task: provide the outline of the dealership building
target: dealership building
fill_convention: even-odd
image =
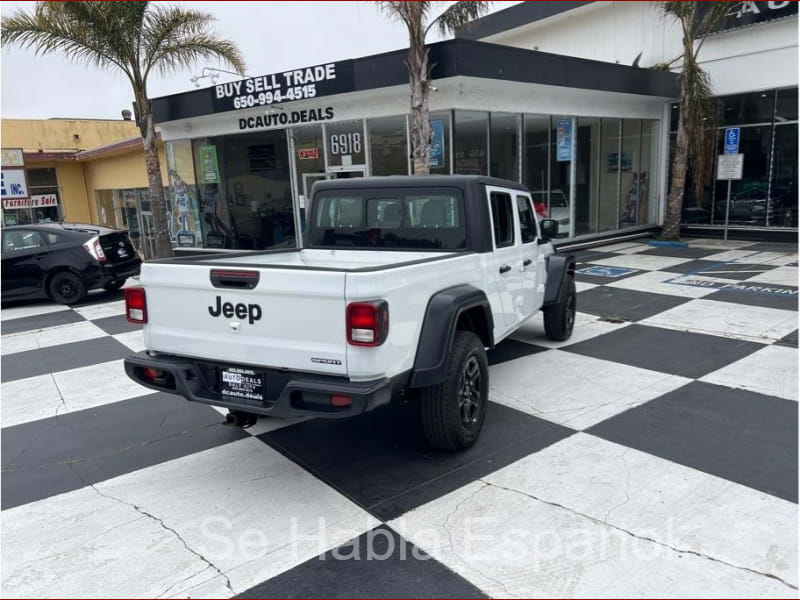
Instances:
[[[673,60],[681,51],[681,30],[651,2],[524,2],[475,21],[450,40],[429,45],[434,89],[430,98],[432,138],[431,173],[491,175],[524,183],[531,191],[539,213],[559,220],[562,239],[576,242],[644,234],[661,225],[669,182],[669,167],[677,120],[678,74],[653,66]],[[320,179],[410,174],[408,77],[403,50],[278,72],[153,99],[152,106],[163,144],[169,229],[174,246],[195,248],[258,249],[300,245],[311,186]],[[743,154],[743,178],[732,182],[729,203],[726,182],[715,182],[698,198],[688,188],[684,206],[685,231],[720,237],[727,226],[731,235],[796,239],[797,230],[797,99],[798,53],[797,2],[747,2],[739,13],[728,15],[703,45],[700,62],[710,72],[719,103],[719,145],[722,153],[725,128],[739,127],[738,152]],[[137,221],[147,199],[143,192],[123,207],[125,196],[98,189],[89,200],[92,219],[114,227]]]

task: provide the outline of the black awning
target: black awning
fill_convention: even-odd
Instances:
[[[669,72],[628,66],[463,39],[455,39],[429,45],[433,80],[462,76],[649,96],[676,98],[679,92],[678,74]],[[405,61],[408,51],[406,49],[332,63],[337,79],[318,81],[314,98],[328,97],[340,94],[408,84],[408,74]],[[233,104],[234,97],[218,98],[217,85],[207,88],[151,99],[155,123],[238,110]],[[250,104],[241,108],[282,103],[307,97],[290,97],[285,94],[290,87],[286,82],[296,83],[298,79],[292,73],[307,72],[312,79],[315,71],[323,73],[317,66],[250,78],[240,82],[241,95],[251,96],[262,104]],[[277,89],[281,90],[280,100],[273,101],[271,95]],[[302,84],[291,89],[304,91]],[[272,81],[278,82],[278,87],[269,86]]]

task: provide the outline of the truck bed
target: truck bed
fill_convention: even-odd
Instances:
[[[378,270],[430,261],[439,260],[469,253],[468,251],[403,251],[391,250],[379,251],[328,249],[280,249],[282,250],[202,253],[190,256],[148,261],[151,264],[187,264],[203,266],[296,269],[348,272]]]

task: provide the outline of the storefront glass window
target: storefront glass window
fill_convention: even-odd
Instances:
[[[56,171],[54,168],[27,168],[27,175],[28,189],[32,199],[36,200],[38,206],[34,208],[27,207],[21,208],[11,208],[4,210],[4,225],[60,221],[59,205],[61,200]]]
[[[798,124],[794,123],[775,126],[772,177],[770,189],[770,202],[768,211],[768,225],[782,227],[798,227]]]
[[[570,137],[569,131],[562,133],[560,141],[558,130],[559,121],[574,123],[574,119],[567,116],[552,116],[551,121],[550,148],[550,168],[549,213],[550,218],[556,218],[556,214],[569,214],[571,187],[571,161],[569,157],[570,144],[574,142],[574,131]],[[559,153],[559,142],[561,141],[562,149],[566,148],[566,155]],[[570,229],[565,225],[559,225],[559,232]],[[570,128],[575,126],[571,124]]]
[[[534,203],[534,207],[539,217],[546,217],[548,213],[549,165],[549,144],[550,120],[548,116],[524,115],[523,183],[527,186],[531,193]]]
[[[641,225],[658,223],[658,140],[659,122],[654,120],[642,120],[641,165],[639,173],[639,197],[638,224]]]
[[[122,228],[118,214],[114,205],[113,190],[97,190],[95,193],[98,217],[101,225],[116,228]]]
[[[774,91],[765,91],[719,97],[719,109],[720,113],[717,125],[721,126],[766,123],[772,122],[774,103]]]
[[[636,226],[640,220],[641,197],[640,176],[642,172],[641,161],[641,120],[624,119],[622,126],[622,147],[620,161],[620,188],[621,192],[619,214],[619,229]]]
[[[459,174],[487,175],[488,113],[475,111],[455,111],[454,122],[454,150],[455,156],[454,173]]]
[[[367,124],[368,128],[370,145],[371,175],[405,175],[409,173],[409,159],[408,141],[405,116],[370,119]]]
[[[599,177],[598,232],[616,230],[618,226],[617,212],[619,207],[620,175],[620,156],[619,149],[621,129],[621,123],[619,119],[602,119],[601,123],[600,160],[602,164]]]
[[[742,179],[731,181],[729,225],[743,225],[762,226],[766,225],[769,167],[772,138],[772,126],[741,127],[739,151],[745,155],[743,166]],[[715,181],[714,224],[725,224],[725,211],[727,196],[727,181]],[[724,130],[719,130],[717,138],[719,155],[723,152]]]
[[[445,112],[434,113],[430,114],[431,136],[430,174],[451,174],[450,164],[451,154],[450,126],[451,112]]]
[[[95,190],[95,197],[98,219],[102,225],[128,230],[133,244],[137,251],[146,256],[152,256],[155,244],[155,228],[149,192],[148,188],[132,188],[134,189]],[[163,190],[165,199],[170,192],[167,187]]]
[[[228,237],[232,238],[230,246],[240,249],[261,249],[296,245],[287,137],[285,129],[253,133],[225,136],[216,145],[221,148],[220,168],[228,210],[228,219],[226,223],[219,219],[219,233],[226,237],[225,247],[229,247]]]
[[[489,172],[491,176],[519,182],[519,115],[504,113],[492,113],[490,122],[491,128],[490,167]]]
[[[166,145],[169,187],[170,191],[167,203],[167,223],[171,241],[173,246],[184,247],[196,247],[202,245],[202,237],[198,193],[195,177],[194,161],[191,142],[187,140],[171,142]]]
[[[729,209],[729,224],[739,226],[771,227],[796,226],[797,202],[796,181],[796,125],[798,110],[797,88],[777,89],[720,97],[717,136],[717,153],[722,153],[724,131],[728,126],[741,128],[739,150],[744,156],[742,180],[731,182],[731,197]],[[713,178],[700,198],[695,196],[691,165],[687,174],[684,196],[682,222],[691,225],[725,225],[728,181],[716,180],[716,161]],[[671,186],[671,166],[675,151],[676,137],[673,132],[670,136],[670,171],[667,175]],[[677,109],[673,106],[672,132],[677,128]],[[790,128],[780,132],[781,126]]]
[[[775,120],[779,123],[789,121],[796,121],[798,118],[798,92],[797,88],[791,88],[789,89],[782,89],[777,91],[776,110]]]
[[[197,184],[194,188],[197,196],[197,205],[203,246],[209,248],[233,248],[233,237],[227,224],[230,222],[229,198],[224,184],[221,163],[223,149],[219,138],[203,138],[193,140],[194,167],[196,175]]]
[[[28,184],[29,188],[33,188],[56,187],[58,184],[57,180],[56,169],[52,168],[28,168],[27,171]]]
[[[583,117],[578,119],[578,125],[576,155],[575,192],[575,235],[584,235],[596,232],[598,204],[598,186],[600,166],[599,157],[600,119]],[[568,217],[564,222],[559,224],[559,230],[564,230],[568,227],[569,223]],[[554,207],[550,212],[557,218]]]
[[[678,128],[679,108],[678,103],[671,104],[670,117],[670,132],[676,132]]]
[[[363,120],[354,120],[327,124],[326,128],[328,160],[328,167],[347,167],[366,164],[366,146],[364,136]]]

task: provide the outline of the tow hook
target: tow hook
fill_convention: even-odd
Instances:
[[[230,410],[225,418],[225,425],[237,426],[244,429],[248,428],[256,423],[258,418],[257,414],[236,410]]]

